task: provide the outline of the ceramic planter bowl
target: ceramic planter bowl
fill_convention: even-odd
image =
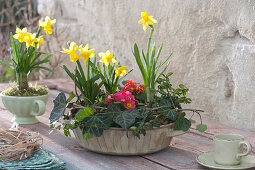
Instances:
[[[48,98],[48,93],[47,95],[37,96],[27,97],[11,96],[3,95],[1,92],[0,94],[1,98],[4,105],[10,112],[14,114],[14,118],[12,120],[13,123],[22,124],[33,124],[39,122],[36,118],[35,116],[39,116],[43,114],[44,114],[46,105]]]
[[[80,128],[73,129],[74,134],[80,145],[89,150],[100,153],[115,155],[140,155],[152,153],[159,151],[169,146],[172,139],[175,136],[181,135],[185,133],[184,131],[179,131],[173,130],[173,124],[167,124],[169,125],[164,125],[160,127],[152,129],[148,129],[145,136],[141,135],[140,139],[134,136],[131,131],[126,132],[124,129],[118,128],[111,128],[108,130],[104,130],[103,135],[99,137],[90,138],[84,141],[82,132]],[[128,137],[126,136],[128,132]]]

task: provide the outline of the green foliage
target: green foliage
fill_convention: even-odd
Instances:
[[[84,107],[84,109],[79,111],[75,116],[76,120],[79,122],[81,122],[84,118],[93,114],[93,110],[89,107]]]
[[[159,113],[164,115],[168,117],[170,120],[174,121],[176,120],[178,115],[174,107],[173,108],[173,104],[171,103],[169,98],[162,98],[164,99],[160,100],[159,106],[161,107],[158,110]]]
[[[117,76],[119,77],[114,76],[116,75],[116,72],[114,68],[117,66],[119,67],[120,65],[120,63],[116,64],[115,62],[112,66],[111,63],[107,66],[103,65],[105,64],[100,65],[100,63],[90,63],[93,64],[93,70],[98,72],[103,83],[107,94],[112,94],[116,93],[118,87],[120,83],[125,77],[127,75],[124,75],[123,77]],[[132,70],[128,72],[130,73]]]
[[[51,113],[49,118],[50,122],[50,124],[52,124],[58,121],[59,121],[59,120],[63,115],[66,108],[66,97],[64,93],[62,91],[56,98],[54,101],[53,99],[54,107]]]
[[[103,131],[109,129],[112,123],[112,119],[111,115],[105,114],[93,114],[89,116],[87,116],[85,117],[82,122],[81,129],[83,130],[83,134],[85,134],[84,138],[85,136],[90,137],[94,135],[94,136],[98,137],[102,135]],[[93,135],[88,135],[88,133],[91,134]]]
[[[207,125],[203,124],[200,124],[196,126],[197,130],[202,133],[206,131],[207,129]]]
[[[123,111],[118,114],[116,114],[114,118],[114,122],[121,126],[123,129],[127,130],[130,126],[134,124],[136,118],[139,114],[138,110],[136,109],[128,109]]]
[[[70,91],[69,96],[66,102],[68,103],[72,101],[72,100],[75,96],[73,92],[71,92]]]
[[[174,130],[181,130],[186,131],[190,128],[191,124],[191,121],[186,118],[185,119],[185,114],[183,111],[176,121],[174,126]]]
[[[115,65],[120,66],[119,63],[106,66],[96,62],[95,58],[93,62],[89,61],[87,63],[87,78],[84,74],[78,59],[77,64],[78,68],[75,69],[75,73],[71,73],[65,65],[64,69],[74,82],[76,87],[81,91],[81,96],[76,93],[77,101],[75,102],[71,102],[74,98],[74,94],[70,93],[67,102],[67,108],[71,108],[71,112],[63,115],[65,119],[70,120],[71,124],[63,124],[55,128],[63,127],[66,135],[69,136],[69,129],[78,128],[82,130],[84,139],[88,139],[92,137],[98,137],[102,135],[103,131],[108,129],[111,127],[121,128],[127,131],[131,131],[133,135],[139,138],[143,135],[146,135],[146,130],[172,123],[174,123],[174,130],[180,130],[187,131],[195,121],[191,119],[195,112],[202,118],[200,114],[201,110],[189,109],[183,109],[181,104],[189,104],[192,100],[186,96],[189,90],[181,83],[177,88],[173,87],[170,81],[170,77],[173,73],[172,72],[165,74],[171,54],[164,60],[160,62],[159,58],[163,47],[162,44],[156,53],[156,44],[154,43],[151,47],[151,39],[154,29],[151,25],[151,33],[149,37],[146,55],[141,50],[141,56],[137,44],[134,44],[133,53],[142,75],[145,87],[145,91],[131,91],[134,97],[136,108],[132,109],[126,109],[124,103],[111,101],[113,103],[107,104],[111,99],[108,98],[108,102],[104,102],[108,95],[109,94],[115,94],[118,87],[120,91],[125,89],[119,84],[124,77],[120,78],[115,76]],[[196,128],[201,132],[205,131],[207,127],[203,124],[201,119],[201,122]],[[187,111],[193,112],[192,116],[188,119],[185,116]],[[104,93],[100,90],[101,85],[104,85],[105,89]],[[98,80],[102,81],[99,85],[97,84]],[[54,117],[61,116],[62,113]],[[84,101],[80,100],[81,97]]]
[[[95,103],[96,99],[98,98],[101,91],[101,89],[100,89],[103,84],[103,82],[102,82],[98,84],[97,81],[100,77],[100,75],[97,71],[93,69],[94,64],[96,64],[96,60],[95,59],[93,65],[92,62],[87,62],[87,76],[85,76],[83,69],[79,60],[76,61],[78,67],[75,68],[74,73],[70,72],[70,71],[64,64],[63,68],[69,76],[73,81],[74,82],[76,87],[80,90],[81,94],[79,97],[81,97],[84,101],[87,106]]]
[[[186,96],[189,90],[190,89],[185,88],[183,84],[181,84],[180,83],[179,88],[174,89],[170,81],[170,76],[173,74],[171,73],[166,74],[168,75],[162,74],[161,77],[157,80],[158,86],[158,90],[156,91],[160,94],[161,98],[169,98],[171,102],[172,105],[176,108],[181,108],[181,105],[182,103],[187,104],[191,103],[191,99],[187,97]]]
[[[151,32],[148,41],[146,56],[142,50],[142,54],[143,60],[145,64],[143,64],[139,51],[137,44],[135,42],[134,47],[133,54],[136,60],[136,62],[139,68],[143,78],[143,80],[145,87],[146,101],[151,105],[151,102],[153,102],[155,94],[155,90],[157,82],[157,81],[167,68],[169,64],[169,60],[171,56],[171,54],[163,61],[162,61],[158,63],[162,48],[163,48],[163,44],[162,43],[156,55],[156,47],[155,43],[154,43],[151,48],[151,39],[154,29],[152,25],[148,25],[151,27]],[[151,50],[151,55],[150,53]],[[161,67],[164,66],[163,68]]]
[[[31,46],[28,48],[25,47],[25,43],[22,43],[17,40],[15,41],[13,37],[13,34],[11,33],[12,54],[11,58],[12,62],[12,63],[5,62],[0,60],[0,64],[4,64],[5,65],[10,66],[15,70],[16,74],[16,79],[18,84],[19,90],[23,93],[28,90],[28,77],[31,72],[35,69],[43,69],[48,71],[52,71],[52,70],[46,67],[42,66],[41,65],[50,61],[49,58],[53,55],[51,54],[49,55],[40,60],[39,59],[42,54],[47,54],[41,51],[37,51],[37,43],[34,48]],[[41,30],[40,26],[37,32],[36,37],[37,38],[38,38]]]
[[[115,115],[119,114],[121,111],[121,109],[119,105],[112,103],[110,103],[107,107],[107,114],[110,114],[114,116]]]

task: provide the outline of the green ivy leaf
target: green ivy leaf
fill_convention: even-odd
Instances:
[[[121,110],[119,105],[112,103],[110,103],[107,108],[107,112],[106,110],[107,114],[110,114],[114,116],[115,115],[119,115],[117,114],[121,113]]]
[[[174,130],[181,130],[185,131],[189,130],[189,129],[191,125],[191,124],[190,120],[189,120],[185,118],[185,114],[184,112],[182,113],[181,114],[176,121],[174,126]]]
[[[134,124],[135,122],[136,117],[139,116],[139,111],[136,109],[129,109],[124,111],[119,113],[119,114],[114,117],[114,122],[121,126],[122,128],[127,130],[130,126]]]
[[[92,114],[92,115],[85,117],[82,121],[84,126],[83,129],[83,134],[88,133],[90,133],[96,136],[97,137],[101,136],[103,132],[103,130],[109,129],[112,123],[112,116],[108,114]]]
[[[84,118],[93,114],[93,110],[89,107],[84,107],[84,109],[79,111],[75,116],[75,117],[79,123],[80,122],[84,119]]]
[[[142,108],[139,115],[138,114],[137,118],[146,119],[148,115],[148,110],[146,108]]]
[[[61,94],[60,92],[54,101],[53,100],[54,106],[53,110],[52,110],[49,118],[50,122],[50,124],[51,124],[59,120],[64,113],[64,111],[66,107],[66,97],[64,93],[62,91]]]
[[[172,107],[173,106],[170,100],[172,99],[166,98],[162,98],[164,99],[160,100],[159,105],[162,106]]]
[[[140,127],[144,126],[146,118],[148,117],[148,110],[146,108],[142,108],[139,115],[136,117],[141,119],[142,120],[136,121],[135,125],[138,127]]]
[[[158,111],[160,113],[166,116],[173,121],[175,121],[177,119],[178,115],[175,109],[171,109],[172,105],[173,106],[171,102],[170,103],[170,99],[166,98],[164,99],[162,99],[159,104],[161,106],[159,107],[164,107],[162,108],[160,108]]]
[[[206,131],[207,129],[207,125],[203,124],[200,124],[196,126],[197,130],[202,133]]]

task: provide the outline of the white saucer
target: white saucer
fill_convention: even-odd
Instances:
[[[246,156],[241,158],[241,163],[240,165],[236,165],[230,166],[216,164],[214,161],[213,154],[213,152],[205,152],[197,157],[197,162],[202,165],[206,167],[208,167],[214,169],[234,170],[241,169],[246,169],[250,168],[255,167],[255,156],[251,155]]]

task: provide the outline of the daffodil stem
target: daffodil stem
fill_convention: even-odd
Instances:
[[[90,66],[89,62],[90,64],[90,59],[88,59],[89,61],[87,63],[87,80],[91,79],[90,78]]]
[[[28,75],[22,72],[20,73],[16,73],[16,78],[18,86],[18,88],[22,94],[23,93],[27,90],[28,90]]]
[[[147,48],[146,59],[147,60],[146,63],[149,64],[149,54],[151,41],[152,35],[154,31],[154,27],[151,25],[150,24],[151,29],[150,36],[149,36]],[[148,68],[148,65],[147,66]]]
[[[40,34],[41,30],[41,26],[40,25],[36,34],[36,38],[38,38]]]
[[[149,78],[150,76],[148,74],[151,74],[148,71],[150,70],[149,66],[150,68],[149,61],[150,61],[149,54],[151,41],[152,35],[154,31],[154,27],[151,25],[150,24],[151,30],[150,35],[148,41],[147,51],[146,56],[146,61],[145,61],[147,68],[147,75],[146,74],[148,81],[143,83],[145,84],[145,87],[146,99],[149,104],[149,108],[150,107],[152,103],[151,102],[151,101],[153,97],[153,95],[151,91],[151,80]]]

